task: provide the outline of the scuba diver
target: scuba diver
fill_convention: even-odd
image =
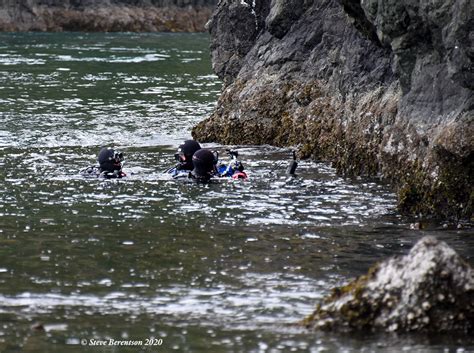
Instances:
[[[105,147],[100,150],[98,157],[99,166],[90,166],[80,171],[82,175],[90,177],[99,177],[109,179],[122,178],[127,175],[122,171],[123,163],[124,158],[123,153],[116,151],[111,147]]]
[[[201,149],[200,145],[197,141],[191,140],[186,140],[183,144],[179,145],[178,149],[174,156],[177,162],[175,166],[165,171],[165,173],[170,174],[174,178],[187,177],[189,173],[194,169],[192,158],[195,152]]]
[[[215,154],[209,150],[205,149],[201,149],[196,151],[192,157],[193,169],[189,175],[189,177],[196,180],[196,181],[205,182],[209,181],[215,174],[215,164],[216,160],[215,158]]]

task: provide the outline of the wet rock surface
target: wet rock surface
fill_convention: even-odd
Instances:
[[[428,236],[421,239],[405,256],[395,257],[374,266],[367,275],[360,277],[346,286],[334,289],[332,295],[319,305],[313,314],[304,320],[304,324],[309,328],[325,330],[408,332],[412,331],[429,332],[449,332],[470,333],[474,331],[474,271],[470,265],[461,259],[457,253],[445,243]]]
[[[416,215],[433,215],[449,219],[472,219],[474,206],[474,133],[472,52],[473,4],[465,0],[413,3],[408,1],[284,0],[221,0],[209,25],[214,70],[224,81],[224,87],[214,114],[193,129],[194,136],[201,141],[216,141],[224,143],[270,144],[280,146],[298,146],[301,156],[332,161],[340,173],[347,175],[364,175],[381,177],[392,182],[398,193],[400,211]]]
[[[10,2],[0,1],[0,31],[53,31],[120,32],[124,31],[135,32],[200,32],[205,30],[205,25],[210,17],[217,0],[139,0],[135,1],[127,0],[100,0],[96,1],[84,0],[69,0],[65,1],[53,0],[46,1],[36,0]]]

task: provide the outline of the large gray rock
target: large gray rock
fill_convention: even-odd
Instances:
[[[369,0],[359,1],[341,0],[221,0],[215,12],[210,26],[213,69],[224,81],[224,87],[213,115],[192,130],[198,140],[238,144],[267,144],[299,147],[301,156],[332,161],[341,174],[378,176],[392,182],[398,193],[400,209],[409,214],[430,214],[453,219],[472,218],[474,208],[474,154],[473,71],[473,2],[468,0],[429,1]]]
[[[432,237],[423,237],[406,256],[395,257],[377,265],[365,276],[361,277],[344,287],[335,289],[332,295],[325,300],[310,317],[305,319],[304,324],[310,328],[326,330],[360,330],[409,332],[413,331],[436,332],[455,332],[474,333],[474,270],[447,244]]]
[[[178,31],[193,32],[205,30],[205,24],[210,17],[217,0],[24,0],[16,1],[0,0],[0,31],[133,31],[137,32],[142,31],[152,32],[161,31]]]

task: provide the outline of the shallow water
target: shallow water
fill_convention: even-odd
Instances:
[[[203,185],[172,182],[161,172],[173,162],[173,154],[180,141],[190,137],[191,127],[211,112],[222,84],[211,74],[207,35],[189,34],[0,34],[0,266],[0,351],[55,352],[123,351],[246,352],[366,351],[395,352],[406,350],[421,352],[474,351],[474,340],[465,337],[387,336],[361,336],[306,332],[293,324],[311,313],[316,304],[331,288],[365,272],[371,264],[392,255],[405,253],[421,237],[430,233],[446,241],[472,264],[474,256],[474,240],[470,229],[443,229],[434,225],[425,230],[410,230],[410,221],[399,216],[395,209],[395,197],[388,187],[372,180],[339,178],[329,165],[302,160],[295,178],[284,175],[291,151],[267,146],[235,146],[205,145],[222,153],[229,147],[237,148],[250,177],[248,181],[224,181]],[[119,180],[84,179],[77,172],[83,167],[95,163],[96,154],[103,145],[113,145],[125,153],[127,178]],[[162,339],[157,346],[93,348],[81,345],[81,340],[102,339],[124,340]],[[37,322],[43,323],[45,331],[30,329]]]

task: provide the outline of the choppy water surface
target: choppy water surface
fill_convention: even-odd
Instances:
[[[163,340],[161,347],[104,347],[103,352],[177,351],[208,352],[402,351],[435,352],[450,349],[474,350],[474,343],[464,338],[353,336],[308,333],[292,324],[311,313],[315,305],[331,288],[365,272],[372,263],[392,255],[406,253],[412,244],[423,235],[433,234],[445,240],[472,263],[474,244],[470,230],[409,230],[409,224],[395,212],[395,197],[386,186],[367,180],[347,180],[337,177],[329,165],[301,161],[297,178],[287,178],[284,171],[291,152],[267,146],[237,146],[251,179],[245,182],[223,182],[206,185],[179,183],[164,178],[161,171],[174,162],[171,156],[179,143],[190,136],[191,127],[212,111],[221,83],[211,74],[207,35],[147,34],[68,34],[0,34],[0,123],[0,351],[57,352],[89,352],[96,348],[81,346],[81,339],[143,340],[151,337]],[[97,152],[102,145],[114,145],[125,153],[128,178],[117,181],[86,180],[77,175],[78,169],[94,163]],[[43,322],[45,332],[30,329],[35,322]],[[224,154],[226,146],[208,145]]]

